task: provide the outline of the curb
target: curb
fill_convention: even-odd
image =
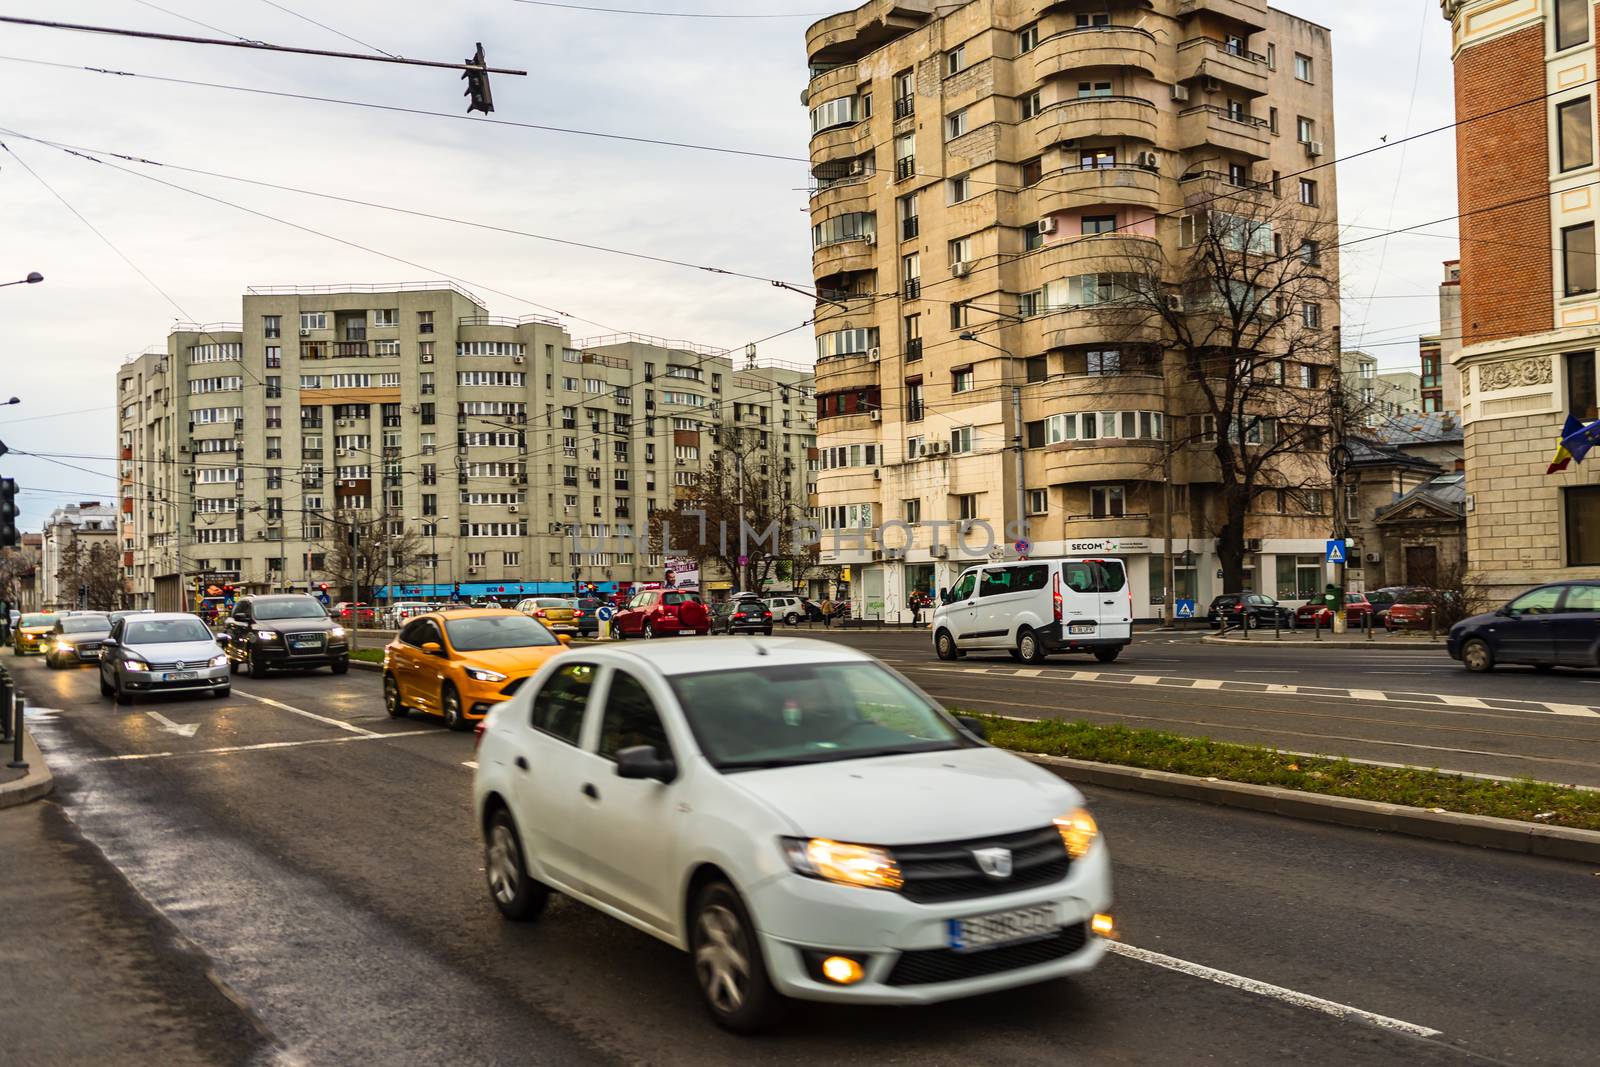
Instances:
[[[43,797],[53,790],[53,775],[29,732],[24,728],[23,737],[23,755],[29,766],[28,774],[16,781],[0,784],[0,809],[21,805]],[[10,750],[9,742],[5,747]]]
[[[1444,812],[1344,797],[1315,794],[1278,787],[1213,780],[1155,770],[1127,767],[1034,753],[1015,753],[1070,781],[1154,795],[1178,798],[1361,829],[1378,830],[1426,839],[1594,864],[1600,863],[1600,831],[1528,823],[1517,820]]]
[[[1258,631],[1262,636],[1249,638],[1225,637],[1213,634],[1201,638],[1201,643],[1224,645],[1231,647],[1250,647],[1362,649],[1384,652],[1446,651],[1446,643],[1442,637],[1436,640],[1387,638],[1370,641],[1363,639],[1338,639],[1330,638],[1319,641],[1302,638],[1278,639],[1271,636],[1270,632]]]
[[[351,670],[358,670],[381,673],[383,666],[381,662],[374,662],[361,660],[351,659],[349,663]]]

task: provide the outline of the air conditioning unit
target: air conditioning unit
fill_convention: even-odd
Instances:
[[[189,453],[191,449],[190,443],[185,442],[179,444],[179,452],[185,454]]]
[[[520,365],[525,363],[525,357],[521,355],[515,355],[513,358],[513,363]]]
[[[508,505],[508,512],[512,514],[517,514],[519,509],[517,504]]]
[[[1315,158],[1320,157],[1324,152],[1323,143],[1318,141],[1305,142],[1306,153],[1308,157]]]
[[[874,346],[868,349],[867,354],[869,361],[881,361],[881,348],[878,346]]]
[[[1167,294],[1166,301],[1168,309],[1174,311],[1180,311],[1184,310],[1184,301],[1181,294]]]
[[[866,160],[862,157],[858,157],[850,161],[848,173],[853,176],[864,174],[865,172]]]
[[[1257,552],[1261,551],[1262,545],[1262,540],[1258,538],[1246,538],[1244,541],[1244,548],[1246,552]]]
[[[350,454],[350,450],[343,448],[336,448],[336,456],[341,457],[346,457]]]
[[[549,528],[551,533],[560,533],[564,532],[564,525],[558,522],[552,522]]]
[[[468,567],[466,571],[468,575],[477,575],[477,567]]]
[[[936,559],[947,559],[949,554],[949,546],[945,544],[938,544],[930,547],[930,555]]]
[[[1190,98],[1190,92],[1188,86],[1181,84],[1174,84],[1171,90],[1171,97],[1176,102],[1187,102]]]
[[[419,362],[430,364],[434,362],[434,356],[430,353],[425,353],[419,356]]]
[[[873,422],[881,422],[882,416],[881,409],[873,409],[870,413],[870,420]]]
[[[312,332],[308,329],[303,328],[299,330],[299,336],[304,337],[309,337]]]
[[[1057,221],[1054,215],[1039,219],[1036,225],[1038,234],[1051,234],[1057,231]]]
[[[969,275],[971,269],[969,264],[964,261],[958,261],[951,264],[951,274],[956,277],[965,277]]]
[[[1138,166],[1144,169],[1154,171],[1159,170],[1159,156],[1156,152],[1150,151],[1138,153],[1136,158],[1136,162]]]
[[[873,473],[874,481],[881,480],[882,476],[882,472],[881,468],[874,468]]]
[[[1370,552],[1365,554],[1365,560],[1369,563],[1377,563],[1381,562],[1381,554],[1376,552]]]
[[[870,233],[865,236],[865,243],[869,246],[875,246],[877,242],[877,238],[875,233]]]
[[[256,534],[257,539],[266,539],[266,532],[263,528],[263,530],[258,530]]]

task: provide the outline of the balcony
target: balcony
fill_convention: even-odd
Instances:
[[[1125,513],[1120,516],[1095,517],[1091,515],[1069,515],[1061,526],[1063,540],[1100,540],[1114,538],[1149,538],[1161,536],[1161,517],[1140,513]]]
[[[1045,482],[1050,485],[1077,484],[1095,482],[1122,482],[1159,481],[1162,476],[1163,444],[1159,442],[1112,439],[1104,442],[1082,442],[1052,446],[1044,452]]]
[[[1066,170],[1047,175],[1038,187],[1038,213],[1042,215],[1078,208],[1090,203],[1125,204],[1155,209],[1161,207],[1161,175],[1157,170],[1132,164],[1124,163],[1107,166]]]
[[[1135,70],[1146,76],[1154,76],[1157,70],[1155,37],[1150,31],[1130,26],[1110,25],[1069,29],[1046,38],[1030,53],[1034,58],[1035,81],[1094,67],[1111,67]]]
[[[1065,237],[1016,261],[1018,283],[1024,291],[1038,288],[1046,282],[1085,274],[1147,272],[1151,263],[1160,261],[1161,247],[1158,238],[1132,233],[1112,233],[1096,235]]]
[[[876,239],[868,235],[824,245],[813,252],[813,277],[825,278],[838,273],[875,269],[876,261]]]
[[[872,192],[869,183],[875,176],[871,171],[818,185],[811,193],[810,209],[818,219],[841,211],[871,210]]]
[[[813,67],[854,61],[889,42],[923,26],[932,16],[935,0],[870,0],[857,8],[826,17],[811,25],[806,32],[807,54]]]
[[[331,358],[347,358],[351,357],[362,358],[369,356],[369,347],[367,341],[349,341],[333,342]]]
[[[1123,138],[1150,143],[1155,142],[1157,125],[1157,106],[1149,99],[1127,96],[1100,96],[1069,99],[1049,105],[1030,121],[1029,130],[1034,139],[1034,147],[1041,150],[1059,143],[1090,137],[1107,138]]]
[[[1201,13],[1208,13],[1233,22],[1249,32],[1258,32],[1267,28],[1267,15],[1268,3],[1264,0],[1178,0],[1175,12],[1180,19],[1185,19]]]
[[[913,116],[915,112],[915,96],[905,96],[896,99],[893,104],[893,119],[898,120]]]
[[[879,362],[864,354],[827,357],[818,361],[815,368],[818,393],[828,393],[875,387],[879,385]]]
[[[1271,133],[1267,125],[1268,120],[1248,115],[1233,116],[1225,109],[1212,105],[1199,105],[1180,112],[1178,126],[1178,146],[1185,151],[1206,147],[1233,152],[1251,159],[1264,160],[1270,155]]]
[[[1024,339],[1014,350],[1043,351],[1047,349],[1114,343],[1120,344],[1157,343],[1164,337],[1161,324],[1143,308],[1106,304],[1047,311],[1023,323],[1021,330]]]
[[[863,154],[873,147],[870,121],[859,121],[850,125],[831,128],[812,135],[809,154],[814,162],[843,156],[852,157]]]
[[[1021,397],[1025,421],[1033,421],[1050,415],[1108,410],[1121,411],[1128,410],[1161,411],[1164,405],[1163,380],[1159,375],[1126,373],[1114,375],[1071,375],[1022,386]]]
[[[1234,181],[1229,174],[1211,170],[1200,170],[1187,173],[1180,178],[1180,189],[1185,205],[1201,206],[1222,199],[1256,204],[1265,207],[1280,194],[1271,181],[1259,182],[1251,180],[1243,184]]]
[[[813,75],[807,87],[802,93],[802,105],[811,108],[817,106],[823,101],[842,95],[850,95],[859,80],[856,63],[843,63]],[[848,88],[847,92],[839,91]]]
[[[1237,89],[1250,96],[1262,96],[1268,92],[1268,70],[1265,57],[1245,49],[1235,50],[1228,47],[1225,42],[1212,38],[1194,38],[1180,43],[1177,53],[1177,80],[1181,83],[1192,83],[1208,78]]]

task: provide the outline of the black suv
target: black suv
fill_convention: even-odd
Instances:
[[[221,628],[231,639],[226,647],[231,671],[245,670],[250,677],[262,677],[272,668],[309,668],[329,666],[336,675],[349,670],[349,647],[344,628],[331,618],[317,598],[301,594],[249,596],[239,600]]]
[[[1212,629],[1242,623],[1251,629],[1264,627],[1271,628],[1279,624],[1284,628],[1294,628],[1294,612],[1271,597],[1262,594],[1251,593],[1247,594],[1228,594],[1217,596],[1211,603],[1207,618]]]

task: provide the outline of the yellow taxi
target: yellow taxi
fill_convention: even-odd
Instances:
[[[13,653],[18,656],[35,653],[42,653],[48,644],[59,616],[54,613],[26,613],[20,616],[13,633]]]
[[[577,634],[580,630],[579,620],[582,614],[575,599],[552,597],[538,597],[521,600],[516,606],[517,610],[538,620],[555,633]]]
[[[411,618],[385,648],[383,679],[385,706],[391,717],[405,717],[411,709],[442,717],[451,729],[465,729],[471,722],[482,719],[494,705],[507,699],[552,656],[563,652],[571,638],[553,634],[541,622],[521,612],[502,609],[462,609],[435,612]]]

